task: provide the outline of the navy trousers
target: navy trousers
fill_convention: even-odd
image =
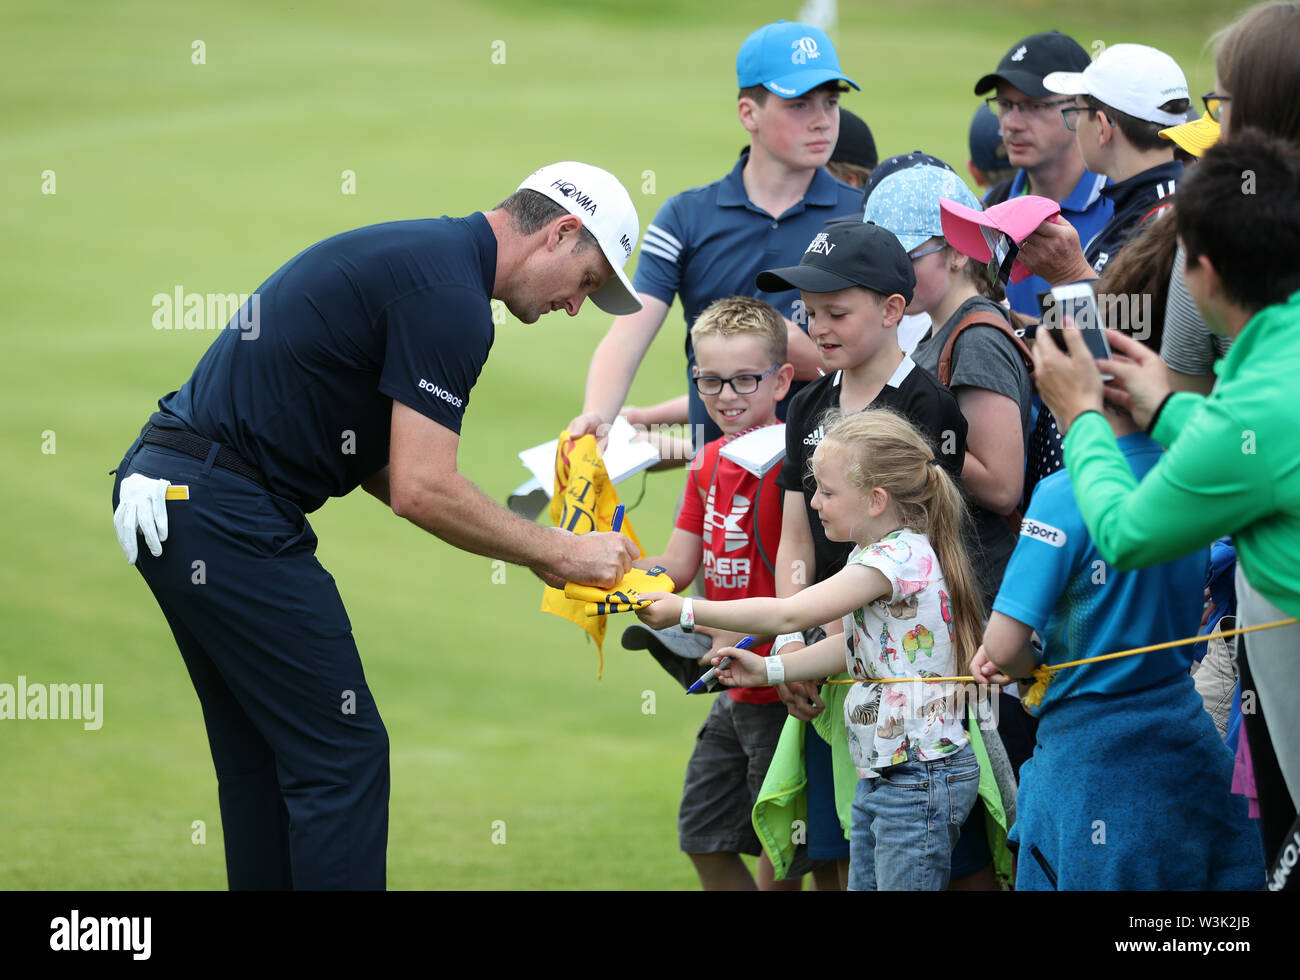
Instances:
[[[247,478],[214,465],[215,450],[205,462],[166,448],[136,442],[119,467],[112,500],[116,509],[121,481],[133,472],[189,486],[189,499],[167,501],[169,532],[161,557],[153,558],[141,537],[137,565],[171,627],[202,707],[218,782],[229,888],[234,889],[384,889],[390,782],[387,733],[366,683],[351,626],[333,578],[315,558],[316,537],[300,508]]]

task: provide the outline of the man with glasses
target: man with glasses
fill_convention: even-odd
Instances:
[[[1003,199],[1032,193],[1061,203],[1061,216],[1075,228],[1081,242],[1088,242],[1105,226],[1112,213],[1112,204],[1101,192],[1107,177],[1088,171],[1072,132],[1066,127],[1059,109],[1074,103],[1074,98],[1064,98],[1044,87],[1043,78],[1053,72],[1080,72],[1091,63],[1087,52],[1073,39],[1055,30],[1028,36],[1011,47],[993,72],[984,76],[974,85],[977,96],[995,89],[997,93],[985,100],[998,117],[1009,163],[1018,169]],[[1007,286],[1006,293],[1012,309],[1033,316],[1039,316],[1038,295],[1049,287],[1038,275]],[[988,198],[985,207],[1002,202]]]

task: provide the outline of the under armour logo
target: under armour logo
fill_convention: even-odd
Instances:
[[[1010,60],[1017,62],[1022,61],[1027,54],[1027,46],[1022,45],[1010,56]]]
[[[715,488],[711,485],[706,502],[706,509],[702,537],[704,544],[708,546],[712,544],[713,531],[716,527],[724,532],[724,550],[730,552],[747,546],[749,538],[745,528],[741,527],[741,522],[749,513],[752,501],[739,494],[733,494],[730,514],[723,515],[715,509]]]
[[[791,60],[793,64],[804,64],[809,60],[819,58],[819,51],[817,43],[812,37],[804,36],[793,42],[792,47],[793,51]]]

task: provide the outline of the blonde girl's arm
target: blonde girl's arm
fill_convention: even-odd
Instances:
[[[759,634],[776,634],[796,632],[835,620],[883,596],[893,595],[892,585],[880,571],[857,563],[850,563],[830,579],[802,590],[787,598],[757,597],[728,601],[692,600],[694,621],[698,625]],[[637,611],[639,617],[651,627],[664,628],[679,621],[684,600],[666,593],[645,593],[644,598],[653,600],[651,605]]]
[[[824,639],[808,647],[792,653],[780,655],[786,681],[816,680],[844,670],[846,663],[844,635],[839,634]],[[731,648],[720,650],[715,660],[715,667],[724,655],[733,657],[732,664],[719,670],[717,676],[725,685],[754,687],[770,685],[766,670],[766,658]]]

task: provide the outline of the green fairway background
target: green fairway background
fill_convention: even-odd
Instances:
[[[6,5],[2,78],[0,291],[3,313],[0,516],[0,682],[104,684],[104,727],[89,733],[77,721],[0,721],[0,889],[224,888],[225,878],[216,786],[197,700],[162,614],[112,536],[109,475],[160,396],[182,384],[214,335],[152,329],[151,296],[172,291],[249,293],[283,261],[319,238],[370,222],[487,210],[539,164],[576,158],[612,169],[633,192],[643,227],[671,193],[721,177],[747,138],[735,118],[734,52],[754,26],[799,12],[797,2],[407,2],[16,2]],[[690,862],[677,851],[675,818],[684,767],[708,700],[687,699],[647,657],[622,651],[613,620],[600,682],[595,649],[576,626],[537,612],[542,585],[522,568],[495,585],[491,561],[450,549],[357,492],[315,514],[320,559],[337,579],[393,746],[388,883],[395,888],[697,888]],[[908,3],[842,3],[835,37],[844,69],[864,87],[843,102],[870,122],[882,156],[921,147],[962,168],[974,84],[1020,36],[1055,25],[1084,43],[1151,42],[1178,58],[1197,96],[1215,81],[1204,39],[1241,7],[1200,0],[1086,3],[1059,17],[1048,2]],[[579,317],[501,326],[464,427],[460,468],[498,501],[526,477],[515,451],[550,438],[579,410],[588,359],[610,319],[587,305]],[[643,404],[682,393],[681,313],[675,309],[638,376],[631,401]],[[650,476],[643,502],[629,515],[648,550],[666,541],[681,473]],[[341,194],[341,171],[356,172],[357,194]],[[56,171],[57,194],[40,193],[44,170]],[[206,821],[206,845],[191,843],[193,821]],[[192,41],[206,43],[206,64],[191,63]],[[493,821],[505,821],[506,844],[492,843]],[[493,42],[505,42],[505,64],[492,63]],[[55,453],[43,453],[44,432],[54,431]]]

